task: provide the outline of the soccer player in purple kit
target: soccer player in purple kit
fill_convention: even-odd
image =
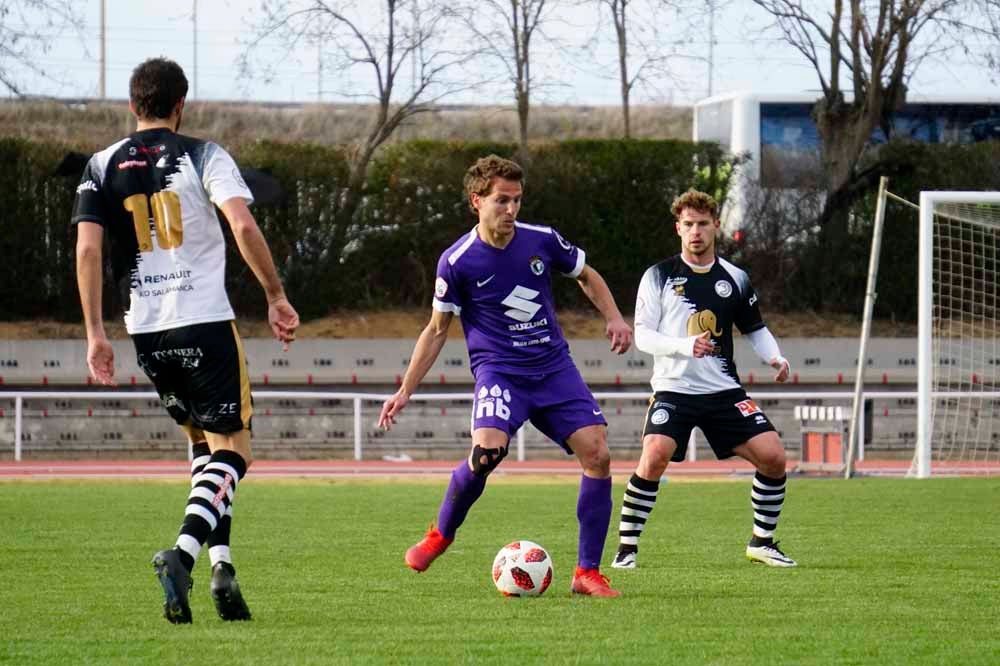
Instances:
[[[587,264],[584,251],[565,240],[554,228],[517,222],[522,196],[524,176],[520,165],[492,154],[477,161],[465,174],[464,184],[470,208],[478,217],[478,224],[443,253],[439,259],[431,320],[419,336],[400,388],[382,407],[378,425],[388,430],[442,350],[453,315],[460,315],[475,381],[471,454],[455,469],[439,511],[437,525],[405,553],[405,563],[420,573],[448,548],[472,505],[482,494],[488,476],[508,454],[510,438],[527,420],[571,454],[576,454],[583,470],[576,513],[580,524],[578,562],[571,587],[573,593],[603,597],[620,596],[598,570],[612,512],[610,457],[606,440],[606,420],[575,365],[556,319],[551,286],[551,271],[575,278],[605,319],[612,351],[622,354],[630,348],[633,331],[624,320],[603,277]]]

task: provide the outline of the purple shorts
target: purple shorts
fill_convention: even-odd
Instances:
[[[600,407],[574,365],[545,374],[509,374],[486,370],[477,374],[472,413],[472,430],[487,427],[503,430],[511,438],[526,421],[530,421],[537,429],[560,445],[568,454],[572,453],[567,443],[568,438],[579,429],[593,425],[607,425]]]

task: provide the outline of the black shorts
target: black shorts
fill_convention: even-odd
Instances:
[[[191,325],[159,332],[135,334],[133,338],[138,364],[153,383],[165,408],[179,425],[191,425],[207,432],[225,434],[251,428],[252,404],[246,361],[241,340],[232,320]]]
[[[670,460],[678,462],[685,460],[690,436],[693,426],[701,429],[718,459],[733,457],[733,449],[755,436],[775,429],[759,407],[749,398],[744,390],[740,388],[709,394],[694,395],[663,391],[656,392],[651,396],[642,436],[653,434],[671,437],[678,445]]]

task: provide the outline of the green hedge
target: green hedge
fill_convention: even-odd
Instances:
[[[288,196],[278,205],[254,208],[257,219],[269,243],[292,301],[306,319],[341,309],[372,309],[429,305],[437,258],[446,247],[475,224],[462,196],[463,171],[478,157],[490,153],[513,157],[515,144],[414,141],[386,146],[372,163],[361,205],[350,224],[336,224],[348,168],[343,150],[323,146],[261,142],[229,147],[242,166],[266,170],[280,181]],[[680,249],[669,211],[670,199],[692,185],[724,193],[729,167],[715,145],[673,141],[583,140],[534,145],[526,163],[527,178],[521,220],[552,225],[587,251],[588,261],[604,275],[624,312],[632,311],[638,280],[646,267]],[[52,317],[73,322],[80,318],[74,271],[73,235],[68,225],[77,179],[52,175],[69,146],[0,138],[0,157],[8,167],[0,173],[0,253],[0,319]],[[734,250],[733,259],[748,267],[769,311],[808,309],[860,313],[863,300],[875,194],[873,190],[854,205],[852,226],[844,248],[832,254],[816,234],[807,233],[793,244],[773,244],[765,250]],[[921,189],[1000,190],[1000,142],[956,146],[897,143],[881,147],[892,191],[915,202]],[[893,203],[887,209],[876,316],[906,320],[916,318],[917,215],[909,209]],[[264,316],[264,301],[260,288],[230,242],[227,281],[234,308],[245,316]],[[561,307],[585,307],[586,299],[572,280],[556,280],[556,294]],[[105,316],[121,316],[111,285],[107,285]],[[810,224],[798,220],[773,220],[773,230],[792,224],[807,230]]]
[[[515,144],[421,142],[387,145],[372,164],[360,207],[350,224],[336,224],[347,167],[343,150],[321,146],[264,142],[229,147],[241,166],[266,170],[281,182],[288,196],[278,205],[254,208],[257,220],[268,240],[292,301],[305,317],[317,317],[333,310],[429,306],[437,259],[442,251],[475,223],[462,197],[462,174],[475,159],[490,152],[512,157]],[[586,250],[590,263],[605,276],[625,312],[631,310],[638,276],[649,264],[679,249],[667,211],[671,197],[706,178],[695,166],[708,166],[707,179],[714,182],[722,156],[716,145],[669,141],[573,141],[535,146],[528,158],[523,220],[556,226],[566,237]],[[6,140],[0,143],[0,154],[16,167],[0,176],[0,193],[7,212],[0,221],[0,235],[5,241],[0,317],[8,319],[45,316],[74,321],[79,319],[69,221],[77,179],[50,175],[68,147]],[[226,279],[235,310],[249,316],[264,314],[263,295],[231,242]],[[573,280],[557,280],[557,298],[564,307],[584,306],[585,299]],[[117,316],[121,308],[108,288],[106,316]],[[30,298],[23,287],[26,274],[45,289],[33,287]]]

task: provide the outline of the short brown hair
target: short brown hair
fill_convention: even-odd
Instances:
[[[180,100],[186,97],[188,90],[188,82],[182,68],[174,61],[160,57],[146,60],[133,70],[129,84],[130,99],[139,118],[144,119],[165,119],[169,117]]]
[[[475,194],[482,196],[488,196],[491,191],[494,178],[499,178],[524,183],[524,174],[521,166],[510,160],[492,154],[477,160],[467,171],[463,180],[463,184],[469,207],[474,214],[478,211],[473,207],[471,196]]]
[[[671,207],[671,211],[676,218],[679,218],[682,211],[686,208],[690,208],[697,212],[708,213],[712,216],[713,220],[718,219],[718,203],[708,194],[694,189],[690,189],[674,199]]]

